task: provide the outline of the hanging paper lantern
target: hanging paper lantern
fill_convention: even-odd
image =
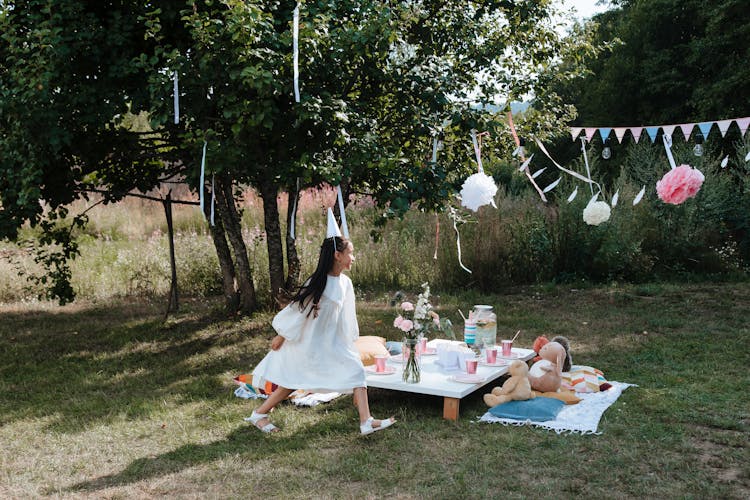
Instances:
[[[494,202],[494,198],[498,189],[492,177],[483,173],[474,173],[465,180],[460,193],[461,199],[461,204],[465,207],[475,211],[480,207],[489,204],[497,208]]]
[[[587,205],[583,212],[583,220],[589,225],[597,226],[606,221],[609,220],[611,212],[609,205],[603,201],[594,201]]]
[[[656,183],[656,188],[658,196],[663,202],[670,204],[678,205],[682,203],[686,200],[695,196],[704,182],[704,175],[698,170],[690,167],[689,165],[683,164],[671,170],[665,174],[661,180]]]

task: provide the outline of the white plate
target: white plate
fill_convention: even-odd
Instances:
[[[369,374],[376,375],[390,375],[396,373],[396,368],[388,366],[385,367],[385,371],[383,372],[378,372],[376,371],[376,367],[374,365],[370,365],[365,367],[365,371]]]
[[[496,359],[495,363],[489,363],[485,360],[480,360],[478,365],[492,367],[496,367],[507,366],[508,362],[502,359]]]
[[[437,351],[437,349],[435,348],[428,348],[423,352],[420,354],[423,356],[429,356],[436,355]]]
[[[522,357],[522,353],[518,352],[519,351],[512,350],[510,355],[506,356],[502,355],[502,353],[498,350],[497,356],[500,358],[507,359],[517,359],[521,357]]]
[[[477,374],[458,374],[449,377],[449,380],[456,382],[470,384],[477,384],[485,381],[485,377]]]

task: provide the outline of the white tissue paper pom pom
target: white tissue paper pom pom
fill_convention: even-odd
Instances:
[[[606,221],[609,220],[611,211],[609,205],[603,201],[597,201],[587,205],[583,212],[583,220],[588,224],[597,226]]]
[[[483,173],[475,173],[468,177],[463,184],[460,194],[463,206],[477,212],[479,207],[489,204],[496,208],[494,201],[494,197],[497,192],[497,188],[492,177]]]

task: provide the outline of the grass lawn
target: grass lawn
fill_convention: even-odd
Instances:
[[[602,417],[599,436],[561,435],[539,429],[475,423],[485,409],[481,391],[463,400],[458,423],[442,420],[442,399],[370,389],[371,408],[376,416],[394,415],[400,420],[393,429],[360,438],[357,417],[349,396],[310,409],[281,404],[271,417],[284,431],[267,437],[242,420],[260,403],[234,398],[232,376],[249,371],[264,354],[272,335],[269,313],[237,321],[223,318],[216,302],[184,302],[180,313],[163,322],[163,305],[134,301],[80,304],[62,308],[48,304],[0,306],[0,496],[4,498],[51,496],[113,498],[147,497],[230,498],[242,497],[445,498],[522,497],[657,498],[680,497],[750,498],[749,401],[746,390],[750,383],[750,283],[629,285],[578,289],[548,286],[530,287],[491,296],[472,294],[436,297],[437,311],[454,319],[477,302],[495,305],[501,336],[523,330],[516,345],[529,346],[537,335],[565,334],[571,340],[574,363],[597,366],[611,380],[634,383]],[[357,302],[362,333],[398,338],[391,324],[394,315],[382,294],[365,296]]]

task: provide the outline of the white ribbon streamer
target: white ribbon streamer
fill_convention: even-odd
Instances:
[[[296,190],[294,194],[295,197],[294,200],[291,217],[290,224],[289,234],[292,240],[296,239],[295,236],[295,225],[297,206],[297,201],[299,194],[299,176],[296,180]]]
[[[588,161],[586,149],[585,147],[586,139],[585,137],[581,137],[581,142],[582,152],[584,160],[588,178],[591,179],[589,163]],[[593,195],[593,184],[589,183],[592,195]]]
[[[672,138],[665,133],[662,137],[667,156],[672,170],[676,168],[676,164],[671,151],[672,142]]]
[[[175,69],[173,76],[173,82],[174,104],[174,124],[179,124],[180,115],[179,110],[179,92],[178,73]]]
[[[341,191],[340,185],[336,187],[337,191],[337,195],[340,212],[341,220],[341,227],[343,235],[345,238],[349,239],[349,234],[344,207],[342,191]]]
[[[212,183],[211,190],[212,194],[210,210],[210,224],[211,226],[215,226],[215,174],[213,174],[212,177]]]
[[[591,179],[583,176],[574,171],[567,169],[563,167],[552,158],[544,146],[538,138],[535,138],[535,142],[536,142],[540,149],[550,160],[558,169],[569,174],[576,178],[592,185],[596,185],[600,192],[601,188],[599,184]]]
[[[459,264],[462,269],[471,274],[473,272],[472,271],[464,266],[462,262],[461,252],[460,237],[460,236],[455,217],[453,219],[453,226],[457,236],[457,251]]]
[[[299,69],[298,65],[299,61],[299,49],[298,45],[299,33],[299,11],[300,5],[298,2],[293,13],[293,62],[294,86],[295,102],[300,103],[299,80]]]
[[[439,142],[437,137],[434,137],[433,140],[432,156],[432,160],[431,160],[433,164],[437,163],[438,142]]]
[[[206,151],[208,142],[204,141],[201,164],[200,176],[199,187],[199,193],[200,209],[202,214],[204,214],[204,191],[205,173]]]
[[[481,152],[478,143],[475,129],[471,129],[471,136],[474,150],[478,166],[479,173],[484,173],[483,168],[481,157]]]

